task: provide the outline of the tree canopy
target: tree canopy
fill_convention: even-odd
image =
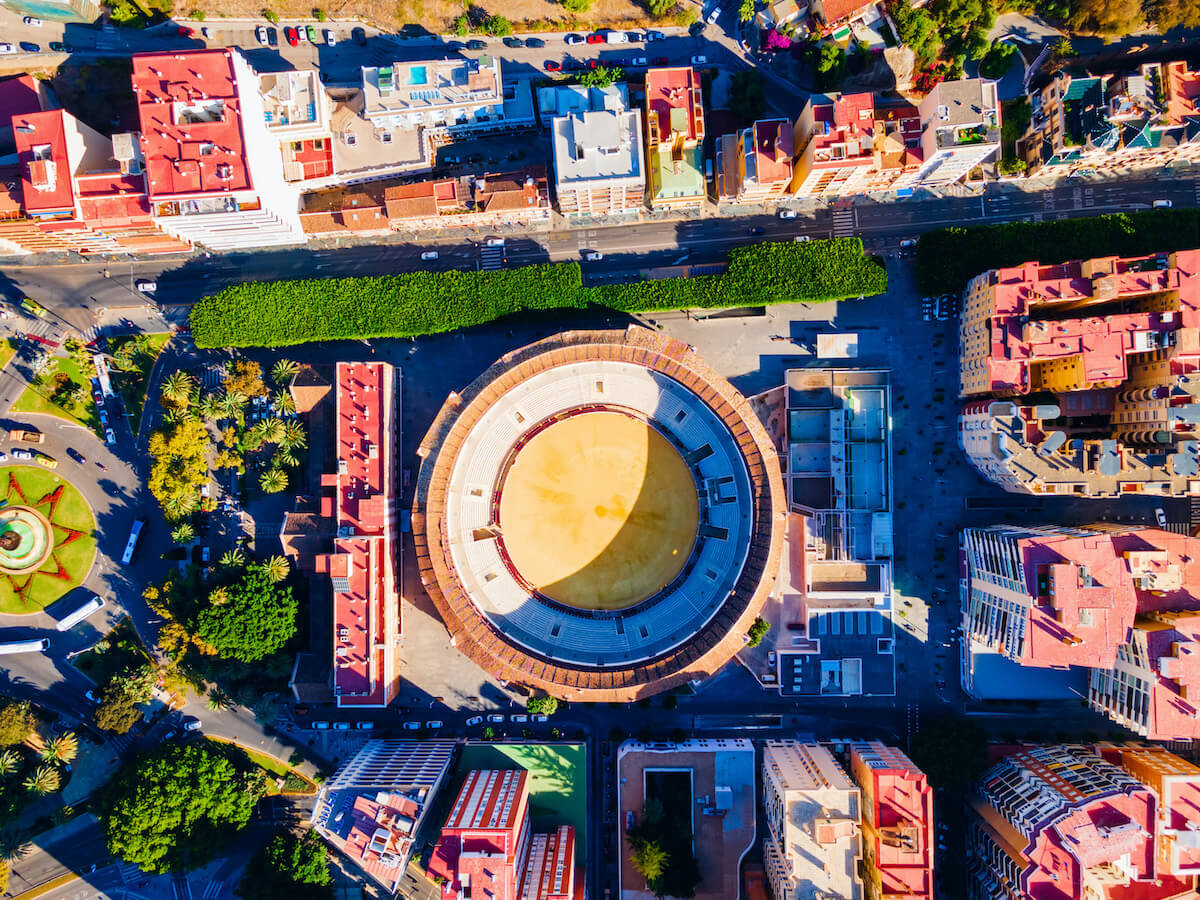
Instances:
[[[298,606],[290,587],[272,581],[270,573],[258,567],[244,572],[238,581],[224,589],[223,602],[215,602],[211,594],[209,604],[200,610],[196,618],[194,633],[219,656],[251,663],[279,651],[295,633]]]
[[[110,852],[148,872],[161,873],[190,869],[212,858],[247,824],[254,806],[265,790],[260,776],[242,775],[224,755],[202,743],[189,745],[167,743],[122,769],[108,788],[101,812],[101,822]]]
[[[36,723],[29,701],[8,700],[0,702],[0,747],[23,743],[33,731]]]
[[[114,679],[104,690],[101,695],[101,701],[94,711],[93,718],[97,727],[118,734],[125,734],[141,719],[143,714],[137,701],[124,684]]]
[[[332,879],[328,866],[327,847],[315,833],[309,832],[299,838],[287,832],[279,832],[273,836],[258,854],[250,862],[235,892],[245,900],[321,900],[332,896]]]
[[[736,71],[732,77],[729,100],[730,108],[741,125],[748,126],[763,117],[766,109],[766,99],[762,74],[754,70]]]
[[[526,706],[527,712],[533,715],[552,715],[557,711],[559,702],[556,697],[548,696],[532,696],[527,699]]]
[[[246,397],[265,396],[268,392],[263,377],[263,370],[259,363],[249,360],[235,360],[228,374],[224,379],[222,383],[226,393],[235,393]]]
[[[153,461],[149,482],[149,488],[162,507],[165,517],[170,521],[177,521],[188,515],[197,506],[200,488],[208,479],[207,455],[209,439],[205,424],[201,421],[193,419],[174,422],[152,432],[149,440],[148,449]]]

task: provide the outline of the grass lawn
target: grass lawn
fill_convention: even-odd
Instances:
[[[218,743],[234,752],[239,751],[243,754],[248,762],[274,776],[283,777],[294,776],[306,785],[305,793],[315,793],[316,788],[310,781],[283,761],[278,759],[249,749],[237,743],[210,736],[208,740]],[[274,779],[270,779],[268,787],[268,794],[273,795],[281,792],[275,786]]]
[[[73,360],[63,357],[55,357],[57,365],[53,373],[37,383],[28,386],[21,394],[11,408],[13,412],[52,415],[84,426],[98,432],[99,426],[94,399],[91,395],[90,372],[83,371]],[[54,389],[52,381],[60,373],[68,378],[73,385],[81,386],[88,392],[85,403],[77,404],[68,399],[61,406],[50,400]]]
[[[96,554],[95,519],[90,507],[77,489],[52,472],[36,465],[0,466],[0,493],[9,503],[30,505],[46,515],[53,525],[62,526],[53,530],[56,547],[44,565],[31,576],[0,576],[0,612],[18,614],[35,612],[47,606],[81,583],[89,573]],[[49,503],[38,505],[40,501],[61,486],[65,489],[52,513]],[[81,536],[68,543],[62,543],[69,533],[63,529],[81,532]],[[10,488],[10,475],[14,477],[25,499]],[[18,594],[18,589],[28,581],[29,587],[24,601]],[[65,578],[55,577],[61,565],[66,574]]]
[[[73,658],[72,663],[77,669],[102,687],[117,673],[129,665],[151,659],[136,633],[128,617],[123,617],[109,634],[93,648]]]
[[[585,747],[581,744],[470,744],[464,747],[450,783],[442,793],[445,809],[438,808],[426,821],[432,822],[435,829],[440,828],[469,771],[475,769],[501,769],[524,768],[529,772],[530,810],[534,830],[545,832],[561,824],[573,825],[576,831],[576,855],[578,864],[586,863],[587,835],[587,813]]]
[[[143,350],[134,357],[135,368],[125,371],[110,365],[110,378],[114,388],[121,397],[127,411],[132,416],[131,425],[136,433],[140,425],[140,418],[145,404],[147,381],[156,359],[171,336],[171,333],[154,333],[142,336],[124,336],[110,339],[108,349],[109,353],[115,356],[123,345],[133,342],[135,338],[144,338]]]
[[[0,370],[4,369],[15,356],[17,349],[16,343],[10,338],[6,338],[0,341]]]

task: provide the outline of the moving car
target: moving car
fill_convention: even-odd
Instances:
[[[183,729],[186,731],[196,731],[200,730],[202,723],[197,717],[187,717],[183,723]]]
[[[144,293],[154,293],[157,289],[157,285],[155,281],[149,280],[140,280],[136,282],[137,290]]]
[[[564,38],[564,42],[568,45],[577,45],[585,43],[585,38],[577,34],[567,34]]]
[[[43,27],[43,21],[39,18],[32,16],[27,16],[23,18],[23,23],[28,26],[35,27]]]
[[[66,452],[73,460],[79,464],[86,464],[87,461],[85,457],[73,448],[67,448]]]
[[[707,24],[715,24],[722,12],[722,8],[719,6],[715,6],[706,19]]]
[[[763,228],[758,226],[753,226],[747,229],[750,236],[757,236],[763,234]]]
[[[436,260],[440,257],[438,251],[426,251],[421,254],[421,260]]]
[[[907,249],[915,247],[917,244],[917,239],[908,238],[902,239],[899,243],[899,247],[902,249]]]
[[[260,45],[267,45],[267,37],[266,26],[260,25],[255,28],[255,36]]]
[[[298,33],[296,28],[292,26],[286,26],[284,29],[285,38],[290,46],[294,47],[298,46]]]
[[[465,725],[469,727],[473,726],[477,726],[483,722],[483,716],[474,716],[469,718],[465,721]]]
[[[1157,209],[1164,208],[1171,208],[1173,205],[1173,201],[1166,199],[1158,199],[1153,201],[1152,207]]]
[[[105,442],[110,445],[115,445],[116,443],[115,431],[111,428],[105,428]]]
[[[779,211],[778,217],[785,220],[797,218],[798,212],[792,209],[784,209]]]
[[[601,261],[603,258],[603,254],[599,251],[587,251],[585,254],[585,260],[590,261]]]

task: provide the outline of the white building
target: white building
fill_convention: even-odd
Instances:
[[[564,215],[617,215],[633,213],[644,206],[646,174],[640,112],[605,110],[578,113],[554,119],[551,125],[555,182],[559,208]]]
[[[971,170],[985,162],[999,151],[1001,144],[1001,117],[995,82],[977,78],[938,83],[919,105],[921,124],[921,143],[924,161],[919,170],[898,180],[895,187],[946,185],[963,179]]]

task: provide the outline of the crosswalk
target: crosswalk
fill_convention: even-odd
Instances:
[[[1199,206],[1200,204],[1200,179],[1193,181],[1196,201]]]
[[[117,869],[123,883],[127,885],[135,883],[143,880],[144,874],[140,868],[134,864],[120,861],[117,865]]]
[[[186,877],[180,876],[176,876],[171,882],[175,900],[194,900],[190,883]]]
[[[1196,534],[1200,533],[1200,498],[1190,498],[1190,519],[1191,533]]]
[[[495,271],[502,268],[505,260],[505,255],[503,246],[491,246],[486,244],[480,247],[480,271]]]
[[[846,237],[854,234],[857,226],[857,221],[856,210],[852,209],[835,209],[832,214],[833,228],[833,237]]]
[[[221,896],[224,883],[222,880],[210,879],[205,888],[202,894],[202,900],[216,900]]]

